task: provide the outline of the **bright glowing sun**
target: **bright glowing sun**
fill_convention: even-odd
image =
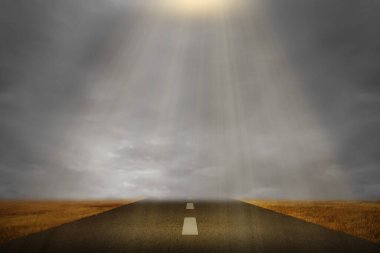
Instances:
[[[189,16],[205,16],[214,15],[223,11],[231,7],[231,0],[160,0],[160,9],[171,14]]]

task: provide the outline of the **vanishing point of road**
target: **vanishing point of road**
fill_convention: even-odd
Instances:
[[[145,200],[117,208],[109,211],[28,236],[13,240],[0,246],[0,252],[47,252],[51,253],[68,252],[72,253],[95,252],[156,252],[190,253],[205,252],[209,253],[218,252],[271,252],[275,253],[286,252],[294,253],[301,252],[313,253],[320,252],[343,253],[356,252],[380,252],[380,245],[339,232],[334,231],[284,215],[238,201],[219,201],[211,202],[190,200],[186,201],[157,201]]]

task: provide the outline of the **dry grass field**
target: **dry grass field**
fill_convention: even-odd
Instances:
[[[242,200],[245,202],[252,204],[284,214],[291,216],[335,230],[341,231],[352,235],[366,239],[373,242],[380,243],[380,202],[350,201],[277,201],[255,200]]]
[[[89,201],[9,201],[4,200],[0,202],[0,243],[19,237],[34,233],[82,218],[110,210],[117,207],[137,201],[138,200],[121,200]]]

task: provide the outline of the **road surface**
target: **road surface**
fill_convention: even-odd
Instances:
[[[380,252],[380,246],[346,234],[334,231],[287,216],[276,213],[262,208],[237,201],[214,202],[187,201],[165,202],[146,200],[120,207],[107,212],[70,223],[36,234],[14,240],[0,246],[0,252],[49,252],[53,253],[66,252],[156,252],[194,253],[199,252],[232,252],[236,253],[245,252],[306,252],[310,253],[319,252]],[[189,202],[194,204],[188,206]]]

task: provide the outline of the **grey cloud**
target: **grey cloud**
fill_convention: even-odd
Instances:
[[[380,56],[380,25],[378,13],[380,9],[380,3],[371,1],[329,1],[328,5],[323,1],[309,1],[306,5],[303,1],[293,0],[285,3],[270,1],[270,9],[285,49],[298,72],[302,74],[304,82],[303,88],[313,104],[319,112],[319,116],[333,141],[339,156],[340,162],[350,176],[356,196],[370,196],[374,199],[378,197],[375,189],[379,187],[379,182],[376,178],[379,170],[380,146],[379,138],[380,120],[380,98],[378,60]],[[373,189],[370,194],[368,189]]]
[[[235,1],[246,8],[227,11],[225,16],[203,19],[164,14],[150,7],[150,2],[140,3],[133,1],[20,1],[2,1],[0,8],[1,43],[0,48],[0,138],[0,196],[6,198],[20,197],[37,198],[97,198],[145,196],[176,198],[189,196],[210,198],[223,197],[301,198],[378,198],[379,146],[378,140],[380,91],[375,84],[379,77],[376,65],[378,40],[377,3],[363,1],[359,5],[349,0],[343,10],[339,1],[243,1]]]

